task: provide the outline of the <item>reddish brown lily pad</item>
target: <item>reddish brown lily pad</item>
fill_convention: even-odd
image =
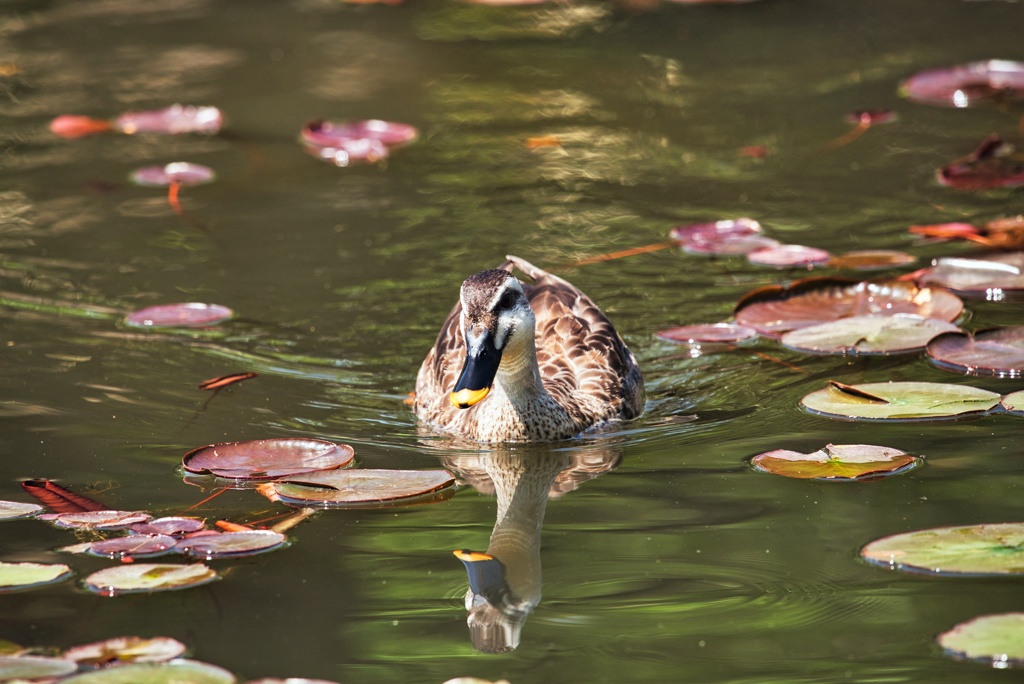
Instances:
[[[1024,292],[1024,252],[1017,252],[988,255],[983,258],[941,258],[935,261],[932,267],[922,272],[917,280],[924,285],[936,285],[953,291],[965,297],[982,298],[991,301],[999,301],[1014,293]]]
[[[198,474],[211,474],[219,477],[238,480],[266,480],[323,470],[332,470],[350,465],[354,458],[354,449],[349,445],[308,438],[275,438],[242,442],[234,442],[209,445],[192,450],[183,456],[183,465],[186,471]]]
[[[170,553],[177,541],[174,537],[166,535],[132,535],[121,537],[85,543],[63,548],[62,552],[83,553],[90,555],[115,559],[133,559],[154,557]]]
[[[792,478],[840,481],[852,481],[878,478],[908,471],[922,463],[921,459],[895,448],[861,444],[847,445],[827,445],[818,451],[807,453],[781,449],[758,454],[751,459],[751,464],[756,470]]]
[[[835,256],[829,262],[829,267],[837,269],[860,270],[875,270],[903,266],[914,263],[917,259],[912,255],[904,252],[893,250],[855,250]]]
[[[1024,63],[1006,60],[993,59],[949,67],[926,70],[915,74],[903,82],[900,87],[901,94],[911,100],[927,104],[960,108],[970,107],[986,101],[992,101],[1024,99]]]
[[[130,325],[144,327],[200,327],[214,324],[230,318],[233,314],[232,310],[223,305],[193,302],[152,306],[133,312],[127,317],[126,322]]]
[[[1024,376],[1024,326],[1014,326],[978,331],[973,333],[951,332],[940,335],[929,342],[926,349],[929,357],[939,367],[963,372],[970,375],[1006,378],[1018,378]]]
[[[229,558],[253,555],[277,549],[283,546],[288,540],[284,534],[268,530],[249,530],[245,531],[198,535],[181,540],[177,544],[174,549],[188,557],[206,560],[221,558]]]
[[[50,522],[57,527],[66,528],[101,530],[115,530],[126,529],[134,524],[148,521],[153,517],[146,512],[136,511],[101,510],[72,513],[48,514],[40,515],[39,519]]]
[[[778,268],[786,268],[819,265],[827,263],[833,258],[827,251],[802,245],[781,244],[777,246],[758,249],[747,254],[748,261],[753,264],[770,266]]]
[[[351,469],[316,473],[269,484],[269,491],[283,503],[302,506],[331,508],[359,506],[391,505],[437,499],[448,490],[453,490],[456,481],[453,474],[444,470],[424,470]]]
[[[110,665],[134,662],[164,662],[181,656],[186,650],[185,645],[174,639],[167,637],[144,638],[133,636],[118,637],[70,648],[64,652],[63,658],[84,665],[94,667],[105,667]]]
[[[943,185],[965,190],[983,190],[1015,187],[1024,185],[1024,163],[1010,156],[1013,151],[1012,146],[1004,142],[996,134],[987,138],[971,153],[939,169],[936,174],[937,180]]]
[[[910,314],[952,322],[962,313],[963,305],[959,298],[947,291],[918,286],[904,281],[871,282],[832,278],[808,278],[785,285],[773,285],[755,290],[742,297],[734,311],[736,322],[753,328],[762,334],[776,336],[785,332],[857,315],[877,314],[881,315]]]

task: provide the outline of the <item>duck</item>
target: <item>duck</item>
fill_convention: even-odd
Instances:
[[[425,424],[444,433],[478,443],[547,442],[571,439],[608,422],[634,419],[643,412],[645,399],[643,378],[638,363],[606,315],[588,296],[569,282],[511,254],[501,266],[471,275],[461,284],[460,295],[418,371],[413,402],[415,414]],[[512,272],[517,269],[530,278],[531,284],[522,283]]]

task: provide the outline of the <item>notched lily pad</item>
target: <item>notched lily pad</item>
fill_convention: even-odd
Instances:
[[[219,477],[238,480],[270,480],[310,472],[342,468],[351,464],[354,458],[354,449],[349,445],[308,438],[274,438],[268,439],[207,445],[191,451],[183,456],[183,465],[186,471],[198,474],[211,474]]]
[[[961,415],[983,413],[997,406],[1001,398],[999,394],[970,386],[925,382],[884,382],[856,384],[848,387],[835,383],[807,395],[800,402],[808,411],[831,417],[861,420],[919,420],[953,418]]]
[[[903,353],[922,350],[930,340],[941,334],[959,330],[953,323],[909,314],[886,315],[871,314],[844,318],[787,332],[780,339],[784,346],[800,351],[827,354],[856,355],[877,355]]]
[[[34,588],[64,581],[72,577],[72,570],[65,564],[45,564],[26,562],[14,563],[0,562],[0,593]]]
[[[861,556],[868,561],[891,569],[932,574],[957,575],[1015,575],[1024,573],[1024,523],[997,523],[966,526],[942,527],[894,535],[873,541],[862,549]]]
[[[751,459],[751,464],[756,470],[792,478],[838,481],[852,481],[873,479],[905,472],[918,466],[923,460],[898,449],[882,446],[858,444],[848,445],[827,444],[823,449],[808,453],[780,449],[759,454]]]
[[[202,662],[185,659],[177,659],[166,662],[145,662],[125,664],[84,673],[62,680],[61,684],[233,684],[237,681],[233,674],[222,668]]]
[[[1017,612],[982,616],[960,623],[937,637],[937,642],[948,653],[957,658],[987,663],[998,669],[1024,666],[1024,613]]]
[[[1024,376],[1024,326],[1012,326],[978,331],[973,333],[951,332],[938,336],[929,342],[926,349],[929,357],[939,367],[963,372],[970,375],[1004,378],[1018,378]]]
[[[252,530],[247,531],[205,534],[183,539],[176,544],[175,550],[188,557],[206,560],[247,556],[274,550],[284,545],[288,538],[283,534],[268,530]]]
[[[62,677],[75,672],[77,667],[74,663],[63,659],[37,656],[0,656],[0,681],[5,682],[16,680],[21,681],[46,679]]]
[[[359,469],[317,473],[268,484],[268,491],[285,503],[291,505],[331,508],[357,506],[392,505],[439,499],[454,489],[455,479],[450,472],[443,470],[417,470]]]
[[[137,662],[165,662],[181,656],[186,650],[185,644],[168,637],[143,638],[134,636],[112,638],[107,640],[71,647],[63,653],[63,659],[74,661],[82,665],[96,667],[104,667],[114,664],[121,664]]]
[[[217,573],[200,562],[188,565],[174,564],[146,564],[134,563],[104,569],[89,575],[84,581],[85,589],[107,596],[113,596],[131,593],[147,593],[188,588],[208,583],[218,578]]]
[[[963,312],[963,304],[959,298],[945,290],[922,287],[904,281],[859,281],[836,278],[807,278],[785,285],[772,285],[749,292],[741,298],[734,310],[735,320],[738,324],[750,326],[762,334],[777,336],[789,331],[857,315],[886,315],[907,314],[947,321],[954,321]]]

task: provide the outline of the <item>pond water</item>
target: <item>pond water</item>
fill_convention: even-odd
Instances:
[[[799,398],[827,382],[918,380],[969,384],[1006,393],[1022,381],[966,378],[938,369],[920,355],[856,358],[800,355],[764,339],[727,353],[698,354],[654,337],[664,327],[728,320],[735,302],[750,289],[807,275],[666,250],[561,271],[603,306],[642,363],[649,395],[644,417],[574,442],[519,449],[474,450],[425,435],[403,401],[464,277],[514,254],[551,269],[588,256],[663,241],[677,224],[750,215],[777,239],[830,250],[902,249],[920,258],[977,252],[961,243],[922,243],[906,232],[911,224],[985,220],[1024,212],[1020,191],[966,192],[940,187],[933,172],[993,133],[1019,141],[1021,108],[944,109],[903,101],[896,86],[916,70],[982,59],[1022,59],[1022,6],[1017,2],[942,0],[777,0],[731,5],[551,3],[522,7],[484,7],[443,0],[384,5],[238,0],[5,1],[0,46],[4,154],[0,166],[0,499],[29,500],[19,482],[48,477],[114,508],[181,514],[211,493],[182,480],[180,456],[204,443],[307,435],[352,444],[361,468],[454,468],[465,485],[448,501],[410,507],[320,512],[292,530],[289,548],[246,559],[210,562],[226,576],[205,588],[105,599],[68,584],[0,597],[0,637],[23,645],[60,648],[117,635],[172,636],[188,644],[193,656],[247,677],[313,677],[346,682],[437,682],[468,675],[513,682],[1004,682],[1006,673],[944,656],[934,635],[976,615],[1024,609],[1019,579],[912,577],[865,564],[857,551],[876,537],[933,526],[1022,520],[1021,419],[1002,414],[949,422],[863,423],[832,420],[800,410]],[[745,460],[771,448],[814,450],[829,442],[889,444],[926,457],[924,467],[886,480],[854,484],[799,481],[752,471]],[[314,118],[399,120],[419,127],[421,138],[380,164],[336,168],[307,156],[296,140],[303,125]],[[59,113],[108,117],[176,102],[217,105],[229,119],[222,135],[54,137],[46,126]],[[464,602],[468,578],[453,549],[488,550],[499,505],[506,514],[491,549],[509,547],[508,578],[536,608],[471,639]],[[35,521],[4,522],[0,561],[69,562],[79,578],[111,563],[55,553],[75,536]],[[207,331],[125,328],[122,317],[135,308],[179,300],[231,306],[237,317]],[[136,167],[184,160],[215,168],[217,181],[180,192],[191,222],[173,213],[162,189],[133,187],[126,179]],[[251,491],[235,491],[203,504],[191,514],[246,522],[284,511]],[[1022,322],[1022,303],[969,301],[965,325],[972,329]],[[900,117],[839,148],[828,144],[851,129],[843,115],[862,109],[893,109]],[[246,370],[260,375],[210,396],[194,387],[206,378]],[[493,655],[494,642],[515,642],[518,649]]]

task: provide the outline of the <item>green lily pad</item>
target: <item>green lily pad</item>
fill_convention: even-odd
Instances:
[[[32,517],[39,514],[43,510],[41,506],[35,504],[7,501],[0,501],[0,521]]]
[[[448,490],[453,490],[456,478],[446,470],[407,470],[361,469],[357,470],[333,470],[299,476],[284,482],[269,483],[264,493],[272,496],[287,504],[305,506],[332,507],[392,505],[438,499]]]
[[[1015,413],[1024,413],[1024,390],[1020,390],[1006,395],[1002,398],[1001,403],[1005,410]]]
[[[838,481],[851,481],[876,478],[905,472],[919,465],[923,461],[898,449],[883,446],[856,444],[852,445],[828,445],[812,453],[804,453],[788,450],[775,450],[759,454],[751,459],[752,466],[758,471],[799,479],[814,479]]]
[[[966,526],[936,528],[895,535],[872,541],[861,550],[861,556],[870,562],[894,569],[933,574],[956,575],[999,575],[1024,574],[1024,523],[997,523]]]
[[[85,588],[96,593],[112,596],[130,593],[143,593],[173,590],[194,587],[217,579],[218,573],[201,563],[187,565],[173,564],[144,564],[134,563],[104,569],[89,575],[84,581]]]
[[[987,412],[999,404],[1001,398],[999,394],[970,386],[927,382],[884,382],[859,384],[850,386],[832,383],[827,387],[808,394],[801,401],[802,405],[811,412],[833,417],[867,420],[914,420],[951,418],[967,414]]]
[[[63,564],[43,564],[26,562],[18,563],[0,562],[0,592],[19,590],[61,582],[68,579],[72,576],[72,572],[68,566]]]
[[[909,314],[886,315],[878,314],[870,314],[844,318],[790,331],[782,336],[781,342],[784,346],[800,351],[829,354],[855,355],[904,353],[923,349],[928,342],[941,333],[959,331],[956,325],[945,321]]]
[[[228,670],[202,662],[185,659],[177,659],[166,662],[152,663],[133,663],[87,672],[62,680],[61,684],[181,684],[186,682],[190,684],[233,684],[237,680]]]
[[[77,671],[77,664],[63,659],[33,656],[0,656],[0,681],[21,680],[33,680],[47,678],[61,677]]]
[[[1007,613],[981,616],[957,625],[936,637],[940,646],[955,657],[986,662],[999,669],[1021,666],[1024,662],[1024,613]]]

